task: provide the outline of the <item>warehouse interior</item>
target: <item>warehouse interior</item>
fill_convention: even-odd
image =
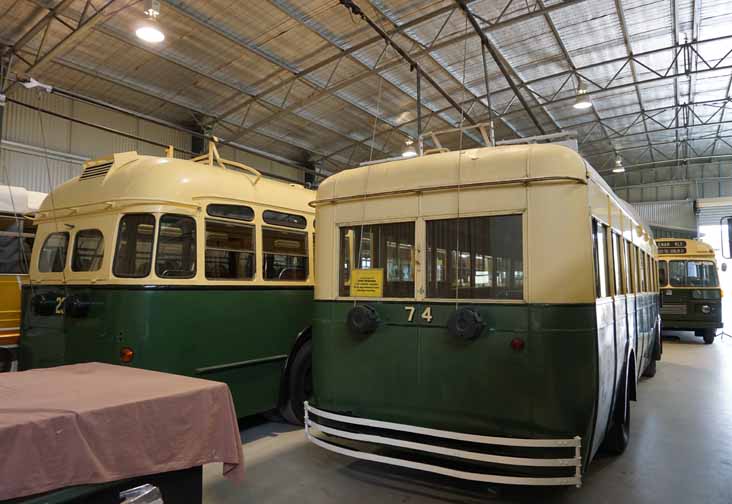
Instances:
[[[204,466],[202,500],[210,504],[264,501],[355,502],[729,502],[732,497],[732,438],[726,422],[732,412],[732,329],[732,273],[725,218],[732,215],[732,0],[323,0],[0,0],[0,185],[44,194],[82,174],[86,163],[127,152],[186,160],[211,152],[260,172],[262,177],[312,189],[347,170],[420,157],[426,152],[466,150],[525,143],[531,137],[566,139],[657,238],[699,239],[713,248],[723,324],[712,345],[705,345],[692,331],[665,331],[657,377],[639,379],[627,451],[619,457],[597,456],[584,475],[581,488],[551,488],[479,483],[351,458],[310,444],[303,431],[272,412],[237,419],[247,468],[240,484],[227,480],[219,463]],[[0,447],[7,440],[0,410]],[[22,462],[3,460],[0,467]]]

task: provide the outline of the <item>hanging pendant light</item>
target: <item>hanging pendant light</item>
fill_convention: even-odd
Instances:
[[[623,162],[621,157],[619,156],[621,155],[616,155],[615,164],[615,166],[612,171],[614,173],[624,173],[625,171],[625,167],[623,166]]]
[[[576,109],[586,109],[592,107],[592,104],[587,87],[582,83],[581,79],[578,79],[578,87],[577,87],[575,104],[572,106]]]
[[[145,0],[145,5],[144,12],[147,18],[147,19],[138,26],[135,33],[138,38],[149,43],[160,43],[166,38],[160,27],[158,20],[160,13],[160,0]]]
[[[409,158],[417,156],[417,154],[416,150],[414,146],[414,141],[410,138],[406,140],[405,144],[405,148],[402,153],[402,157],[407,158]]]

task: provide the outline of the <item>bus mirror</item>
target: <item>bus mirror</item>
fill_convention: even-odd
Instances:
[[[728,259],[732,258],[732,216],[727,216],[722,218],[720,222],[721,236],[722,239],[721,242],[722,253],[723,257]]]

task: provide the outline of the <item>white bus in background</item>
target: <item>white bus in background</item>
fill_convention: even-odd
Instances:
[[[28,265],[35,235],[35,227],[29,216],[38,209],[45,198],[45,193],[25,190],[25,188],[3,185],[0,189],[0,372],[16,370],[17,351],[20,329],[20,308],[21,284],[27,280]]]

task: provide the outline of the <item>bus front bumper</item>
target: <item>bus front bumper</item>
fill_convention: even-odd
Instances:
[[[343,415],[316,408],[305,402],[305,430],[308,440],[325,449],[359,459],[425,471],[471,481],[512,485],[549,486],[573,485],[580,487],[582,465],[580,436],[564,439],[533,439],[486,436],[434,429]]]

